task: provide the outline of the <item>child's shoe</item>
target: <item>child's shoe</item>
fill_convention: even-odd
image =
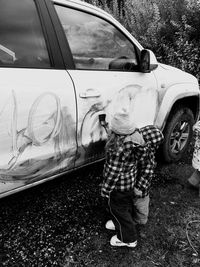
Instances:
[[[135,248],[137,245],[137,239],[135,242],[129,243],[124,243],[117,238],[117,235],[116,235],[112,237],[110,241],[110,245],[113,246],[119,246],[117,247],[126,246],[131,248]]]
[[[110,220],[106,222],[105,227],[106,229],[111,230],[115,230],[115,226],[112,220]]]

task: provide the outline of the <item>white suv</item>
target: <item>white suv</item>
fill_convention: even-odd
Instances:
[[[104,157],[104,147],[107,136],[105,124],[109,125],[110,115],[115,107],[129,97],[135,122],[140,127],[149,124],[155,124],[164,131],[165,139],[162,149],[163,154],[166,161],[179,160],[186,150],[192,134],[192,126],[199,115],[199,86],[196,78],[178,69],[158,63],[154,54],[149,50],[145,50],[129,32],[109,14],[95,7],[80,1],[70,0],[1,0],[0,5],[0,150],[0,196],[4,196],[56,177],[56,176],[101,159]]]

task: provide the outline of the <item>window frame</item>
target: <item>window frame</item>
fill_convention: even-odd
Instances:
[[[45,4],[46,8],[47,13],[48,11],[49,18],[51,22],[51,32],[49,35],[49,37],[56,39],[57,46],[59,47],[60,54],[62,58],[63,66],[63,68],[71,69],[75,69],[75,66],[70,48],[68,42],[61,24],[56,11],[54,7],[54,3],[50,0],[35,0]],[[48,24],[47,22],[47,26],[48,28]]]
[[[94,13],[90,10],[81,9],[81,7],[76,7],[69,5],[61,3],[56,2],[52,2],[53,9],[54,15],[56,18],[57,16],[56,21],[53,21],[54,25],[55,28],[59,29],[59,30],[55,32],[60,32],[61,38],[62,39],[58,38],[61,46],[63,45],[67,47],[69,49],[73,63],[74,67],[69,69],[73,69],[82,71],[86,70],[87,71],[109,71],[128,72],[141,72],[139,67],[140,63],[140,57],[141,49],[139,49],[135,43],[116,25],[110,20],[98,14]],[[86,13],[93,16],[97,17],[105,21],[110,24],[114,27],[125,36],[134,47],[135,49],[136,57],[138,64],[138,69],[136,70],[126,71],[128,70],[122,70],[116,69],[118,70],[111,69],[113,70],[99,69],[92,69],[88,68],[81,69],[77,69],[74,62],[73,57],[68,41],[61,23],[55,8],[56,5],[82,12]],[[66,59],[66,55],[63,55],[64,59]],[[49,0],[45,0],[46,2],[48,1],[49,3]]]

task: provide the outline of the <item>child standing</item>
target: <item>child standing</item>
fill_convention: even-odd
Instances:
[[[146,223],[148,215],[147,209],[149,204],[148,197],[149,188],[155,164],[155,159],[153,153],[154,149],[150,150],[150,143],[154,144],[156,149],[158,143],[162,141],[163,137],[162,133],[155,126],[148,126],[138,130],[126,110],[122,109],[122,111],[115,114],[112,119],[110,125],[111,133],[106,146],[106,160],[103,173],[104,179],[101,189],[101,195],[108,198],[108,203],[112,219],[106,223],[106,229],[116,230],[117,234],[111,238],[110,243],[113,246],[120,246],[135,247],[137,243],[136,223]],[[151,142],[149,142],[149,136],[153,137],[151,138]],[[138,201],[140,197],[143,201]]]

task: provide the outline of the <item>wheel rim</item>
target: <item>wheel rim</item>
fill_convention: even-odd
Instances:
[[[188,140],[190,131],[190,127],[188,122],[184,121],[179,121],[175,126],[172,132],[170,140],[170,144],[171,152],[175,154],[179,154],[178,153],[183,150]]]

